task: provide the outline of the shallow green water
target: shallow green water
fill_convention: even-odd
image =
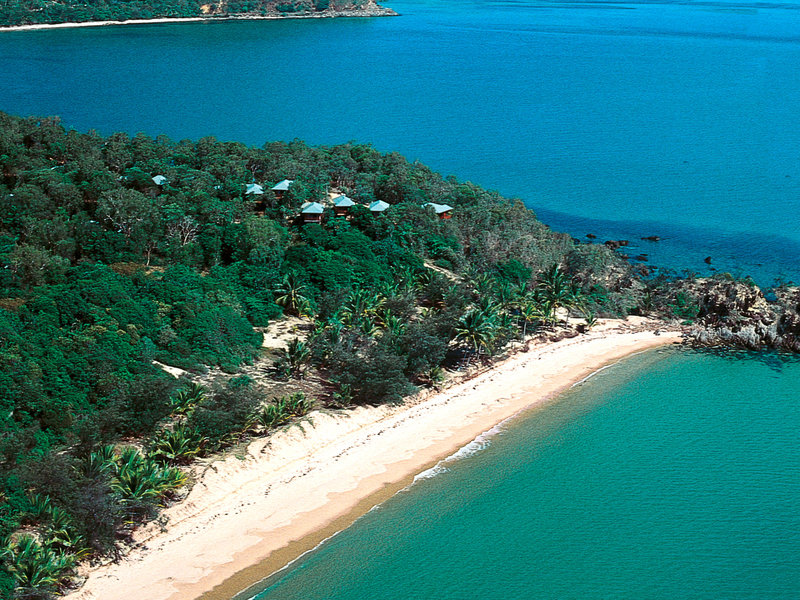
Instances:
[[[748,359],[663,350],[635,356],[597,374],[549,406],[500,428],[499,433],[473,445],[474,454],[442,464],[434,476],[422,479],[323,545],[259,594],[259,600],[396,598],[479,599],[536,598],[612,598],[795,599],[800,597],[800,377],[800,361],[771,357]]]

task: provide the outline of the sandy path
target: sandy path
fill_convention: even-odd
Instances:
[[[164,511],[167,528],[153,522],[136,534],[141,545],[119,563],[93,569],[82,589],[66,597],[70,600],[194,600],[198,598],[226,598],[290,561],[407,483],[410,478],[472,441],[475,437],[523,409],[540,403],[606,364],[637,351],[678,341],[680,334],[626,330],[626,324],[603,328],[579,337],[533,348],[470,380],[408,406],[359,408],[343,415],[312,413],[314,426],[293,427],[249,444],[246,458],[231,458],[211,464],[185,501]]]

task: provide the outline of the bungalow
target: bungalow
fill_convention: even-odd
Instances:
[[[390,207],[390,205],[383,201],[373,201],[369,206],[369,210],[374,214],[381,213]]]
[[[159,174],[152,177],[152,181],[158,186],[162,186],[167,184],[168,182],[167,178],[164,176]]]
[[[276,199],[281,200],[286,191],[292,186],[293,180],[284,179],[271,188],[275,195]]]
[[[303,225],[313,223],[321,224],[324,211],[324,208],[322,204],[315,202],[308,202],[303,204],[301,212],[303,220]]]
[[[422,206],[425,207],[429,207],[433,208],[438,217],[443,220],[449,219],[453,218],[451,212],[454,208],[450,206],[445,204],[427,203]]]
[[[340,195],[333,199],[334,212],[336,217],[346,216],[350,208],[356,204],[350,198],[345,195]]]
[[[263,186],[255,183],[246,184],[245,196],[253,196],[257,198],[253,207],[255,212],[263,215],[266,209],[266,203],[263,197],[264,191]]]

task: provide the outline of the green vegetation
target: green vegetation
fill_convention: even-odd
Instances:
[[[199,0],[131,0],[123,2],[113,2],[106,0],[87,2],[79,0],[5,0],[0,13],[0,27],[33,24],[45,24],[71,22],[108,21],[137,19],[174,18],[209,16],[224,17],[234,15],[252,15],[259,16],[363,9],[367,0],[228,0],[218,3]]]
[[[179,466],[305,414],[315,405],[341,406],[400,401],[419,386],[437,385],[444,372],[501,353],[511,340],[522,340],[569,317],[570,309],[601,316],[625,314],[655,300],[627,263],[606,247],[583,245],[549,230],[519,201],[435,173],[423,165],[358,144],[313,148],[299,141],[254,147],[207,138],[175,142],[163,137],[84,134],[64,129],[56,119],[17,118],[0,113],[0,412],[0,537],[5,537],[0,596],[45,597],[64,586],[77,558],[113,552],[130,529],[179,496],[186,479]],[[314,387],[315,401],[294,392],[268,403],[262,383],[238,373],[256,360],[269,362],[268,378]],[[326,201],[332,187],[357,201],[346,219],[327,208],[322,224],[302,225],[298,214],[304,201]],[[276,355],[262,350],[262,328],[285,315],[303,318],[304,330]],[[441,220],[423,206],[427,201],[455,206],[452,219]],[[285,177],[295,182],[280,198],[269,188]],[[161,365],[183,368],[189,374],[178,380],[164,372]],[[375,216],[365,206],[378,199],[391,206]],[[256,181],[266,190],[262,196],[245,195],[246,185]],[[195,383],[214,369],[208,388]]]

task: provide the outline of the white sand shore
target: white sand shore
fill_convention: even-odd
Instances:
[[[70,600],[112,600],[134,598],[145,600],[193,600],[197,598],[230,598],[233,594],[287,563],[409,482],[410,478],[446,457],[498,423],[527,408],[538,405],[607,364],[632,353],[681,339],[678,333],[655,334],[619,321],[603,324],[587,335],[535,347],[472,379],[414,403],[393,407],[360,408],[342,415],[313,413],[314,427],[292,427],[249,445],[245,459],[232,457],[209,465],[185,501],[165,511],[166,529],[154,522],[136,533],[139,546],[119,563],[92,569],[83,588],[66,597]]]
[[[70,28],[107,26],[170,23],[193,22],[203,21],[214,22],[236,20],[267,20],[317,18],[352,17],[397,16],[396,12],[381,7],[373,9],[358,11],[354,10],[330,11],[309,14],[305,13],[281,15],[240,15],[218,16],[174,17],[104,21],[52,23],[23,25],[0,27],[0,32],[7,31],[23,31]]]

